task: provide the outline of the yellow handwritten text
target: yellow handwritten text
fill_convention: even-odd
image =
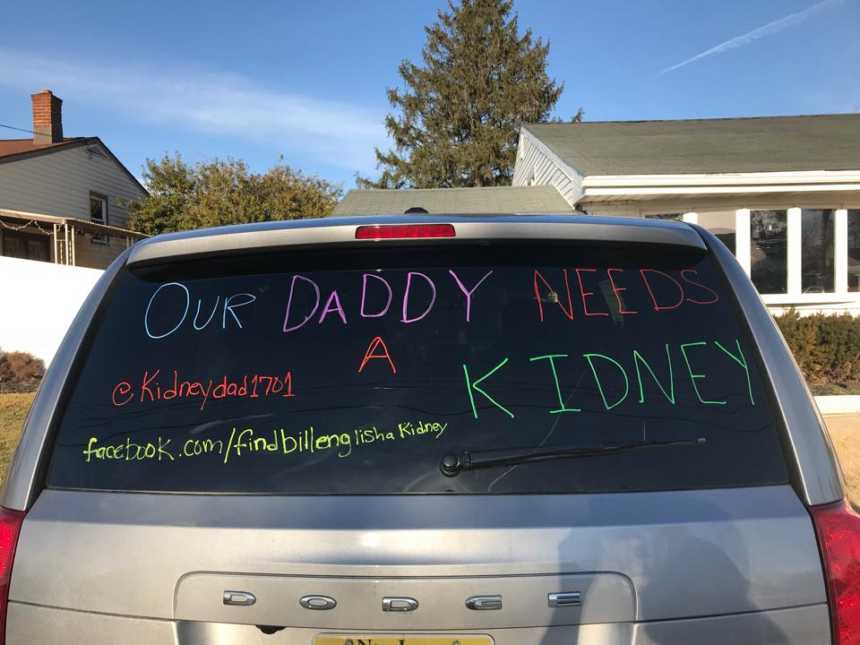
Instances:
[[[99,438],[92,436],[89,440],[86,448],[82,451],[87,464],[94,460],[133,461],[153,460],[160,461],[174,461],[174,456],[168,447],[172,441],[158,436],[155,442],[136,443],[132,441],[131,437],[127,437],[125,442],[100,445]]]
[[[447,423],[427,421],[422,420],[415,423],[408,421],[398,423],[398,430],[401,438],[405,438],[427,434],[433,434],[435,439],[439,439],[447,428]]]
[[[312,453],[336,448],[338,457],[348,457],[352,452],[352,441],[349,433],[318,434],[312,425],[297,435],[289,435],[284,428],[272,430],[270,434],[262,435],[257,433],[254,428],[249,427],[239,430],[234,427],[231,432],[224,455],[224,464],[228,463],[231,456],[240,457],[245,453],[266,452],[273,453],[277,452],[286,455],[305,452]]]

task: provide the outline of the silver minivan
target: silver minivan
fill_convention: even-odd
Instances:
[[[723,243],[701,228],[681,223],[593,217],[449,217],[416,215],[275,222],[159,236],[133,246],[106,271],[75,319],[38,392],[3,494],[0,521],[0,605],[6,644],[297,645],[704,645],[722,643],[860,644],[860,519],[844,499],[841,478],[821,419],[786,345],[748,278]]]

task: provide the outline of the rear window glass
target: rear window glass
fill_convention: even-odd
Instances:
[[[283,252],[184,262],[123,271],[115,282],[84,347],[58,426],[48,477],[48,486],[106,490],[294,494],[480,494],[605,492],[761,485],[787,481],[774,412],[755,348],[740,321],[732,295],[709,255],[694,250],[594,243],[587,245],[467,245]],[[641,443],[672,444],[528,463],[490,466],[446,477],[439,468],[443,458],[468,451],[473,460],[575,448],[594,449]]]

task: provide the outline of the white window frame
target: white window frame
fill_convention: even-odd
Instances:
[[[849,292],[848,287],[848,209],[843,208],[833,209],[834,215],[834,291],[822,293],[802,293],[802,207],[790,207],[784,209],[787,213],[787,293],[775,294],[761,294],[762,300],[769,305],[795,305],[835,304],[860,302],[860,292]],[[751,208],[742,208],[735,211],[736,257],[747,275],[751,277]]]

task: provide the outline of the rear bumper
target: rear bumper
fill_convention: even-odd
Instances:
[[[777,610],[702,618],[633,623],[594,624],[589,625],[483,630],[461,630],[456,634],[477,633],[491,634],[496,645],[569,645],[585,643],[589,645],[701,645],[747,644],[825,645],[830,643],[829,611],[825,603]],[[319,629],[287,628],[272,635],[265,635],[255,626],[152,619],[66,610],[10,601],[7,628],[7,645],[54,645],[86,643],[91,645],[239,645],[309,645]]]

